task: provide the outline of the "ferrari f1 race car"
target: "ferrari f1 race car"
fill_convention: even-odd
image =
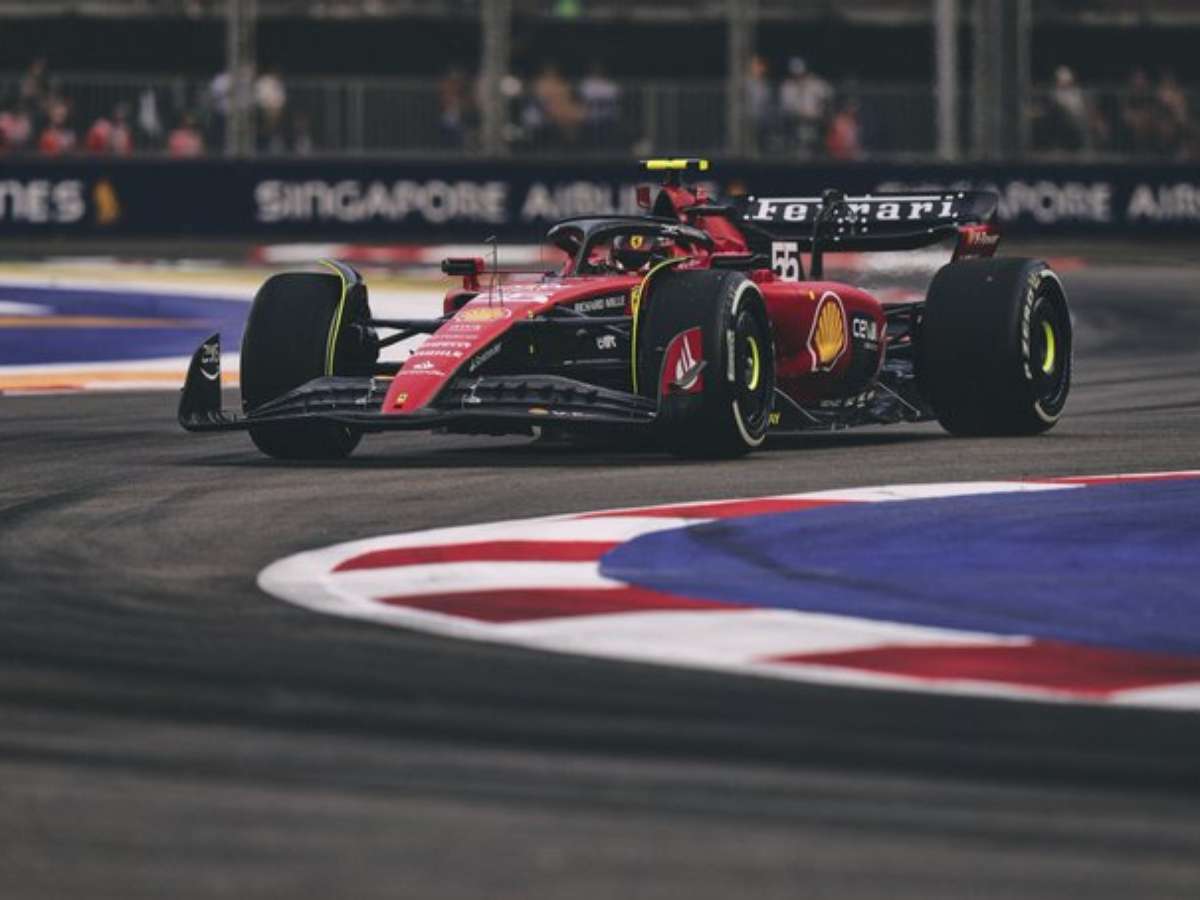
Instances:
[[[1053,427],[1063,410],[1071,382],[1072,328],[1064,286],[1044,261],[996,257],[995,194],[973,191],[847,196],[833,189],[812,197],[750,197],[724,204],[682,181],[688,171],[707,171],[704,159],[645,160],[643,169],[665,173],[661,184],[638,189],[645,215],[577,217],[558,222],[546,235],[565,261],[524,281],[477,258],[447,258],[442,271],[463,281],[444,297],[444,315],[429,320],[373,317],[365,283],[351,266],[324,260],[325,271],[277,274],[262,284],[251,309],[241,351],[241,411],[221,410],[219,335],[204,342],[193,356],[180,402],[179,421],[190,432],[245,429],[260,450],[277,458],[327,459],[347,456],[367,432],[418,428],[480,434],[642,432],[676,455],[736,456],[759,447],[770,434],[936,419],[954,435],[1034,435]],[[923,300],[887,303],[858,287],[823,279],[825,252],[912,249],[953,239],[953,259],[936,273]],[[402,362],[380,361],[380,348],[424,334],[429,336]]]

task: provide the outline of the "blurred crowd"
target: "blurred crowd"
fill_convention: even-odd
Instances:
[[[872,149],[888,151],[887,131],[915,126],[906,107],[896,105],[895,87],[868,91],[847,80],[837,87],[812,69],[803,57],[793,56],[776,64],[761,55],[754,55],[742,80],[744,146],[754,154],[787,158],[850,161],[865,158]],[[1171,71],[1162,71],[1154,81],[1144,68],[1133,69],[1123,85],[1082,87],[1071,68],[1059,66],[1051,87],[1035,90],[1031,113],[1031,150],[1079,158],[1123,156],[1193,159],[1200,157],[1200,128],[1190,115],[1188,93]],[[510,147],[567,150],[571,148],[653,150],[639,145],[636,121],[645,99],[627,95],[598,62],[592,64],[582,78],[571,82],[553,62],[546,62],[534,77],[524,80],[511,74],[502,81],[501,94],[507,107],[505,140]],[[469,150],[478,148],[484,87],[459,67],[451,67],[441,78],[438,89],[440,137],[444,146]],[[863,102],[863,94],[872,94],[869,108]]]
[[[1195,159],[1200,157],[1200,131],[1190,114],[1187,93],[1171,71],[1163,70],[1154,81],[1145,68],[1133,68],[1119,91],[1099,91],[1084,89],[1072,68],[1060,65],[1055,71],[1053,85],[1038,95],[1032,111],[1032,140],[1034,149],[1071,155],[1113,154],[1176,159]]]
[[[500,92],[505,108],[505,144],[516,149],[532,147],[545,150],[598,149],[650,152],[655,148],[643,145],[638,123],[647,101],[644,96],[628,97],[599,61],[592,61],[581,78],[569,80],[554,61],[546,61],[534,76],[524,79],[510,73],[501,81]],[[743,84],[748,145],[759,152],[853,160],[863,155],[858,102],[853,96],[838,98],[829,82],[809,70],[803,58],[794,57],[788,61],[786,77],[777,82],[770,79],[767,60],[755,55]],[[486,86],[455,65],[442,76],[438,89],[440,133],[444,146],[471,150],[478,146]],[[719,116],[710,116],[710,123],[723,135]]]
[[[259,152],[305,154],[315,149],[308,117],[289,111],[286,85],[277,69],[256,74],[248,70],[237,80],[228,71],[219,74],[200,90],[153,88],[104,90],[109,99],[98,103],[91,97],[73,96],[50,71],[44,59],[35,59],[22,74],[13,88],[0,95],[0,154],[129,156],[136,152],[164,153],[175,158],[198,157],[224,148],[231,112],[239,107],[252,109],[255,126],[254,143]]]
[[[747,129],[753,150],[763,154],[804,158],[821,157],[838,160],[860,159],[864,154],[859,102],[851,91],[840,97],[830,83],[810,69],[805,59],[796,55],[788,59],[781,79],[773,79],[769,61],[764,56],[756,55],[751,58],[743,83],[743,99]]]
[[[626,149],[635,138],[624,125],[621,87],[607,73],[601,62],[592,62],[583,77],[573,82],[567,79],[554,61],[546,61],[532,78],[524,79],[512,74],[501,79],[500,96],[505,107],[504,130],[505,143],[516,149],[535,147],[552,150],[589,149]],[[482,119],[480,111],[485,102],[486,86],[477,78],[471,78],[459,66],[451,66],[442,77],[438,85],[439,121],[442,141],[446,146],[458,149],[473,149],[478,146]]]
[[[37,58],[16,78],[0,84],[0,154],[124,156],[146,152],[184,158],[224,152],[232,121],[250,121],[254,131],[245,145],[268,155],[306,155],[317,151],[316,124],[324,131],[344,120],[345,95],[293,85],[301,103],[293,102],[280,70],[222,72],[207,81],[74,78],[68,85]],[[503,143],[513,151],[646,153],[723,145],[727,135],[724,112],[711,106],[724,87],[687,94],[687,83],[617,83],[598,60],[568,76],[556,62],[546,60],[530,76],[507,75],[497,87],[503,108]],[[752,154],[779,158],[851,161],[876,153],[933,147],[930,99],[893,86],[860,87],[847,80],[835,86],[798,56],[776,60],[754,55],[741,80],[741,149]],[[1076,159],[1122,157],[1192,160],[1200,157],[1200,126],[1191,115],[1188,92],[1171,71],[1134,68],[1121,85],[1083,85],[1071,67],[1058,66],[1050,84],[1034,87],[1029,112],[1031,150],[1036,153]],[[492,91],[461,66],[449,66],[438,79],[374,94],[376,107],[366,111],[371,130],[388,146],[473,152],[482,149],[483,109]],[[659,121],[673,122],[676,147],[659,147],[649,131]],[[340,130],[326,138],[339,141]]]

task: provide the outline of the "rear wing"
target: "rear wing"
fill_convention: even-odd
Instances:
[[[860,196],[846,196],[837,191],[826,191],[822,196],[772,197],[749,196],[738,205],[735,219],[755,244],[761,241],[782,238],[797,242],[799,249],[814,249],[814,243],[830,250],[862,251],[916,249],[952,236],[960,236],[973,226],[988,226],[993,221],[999,199],[996,193],[985,191],[957,191],[867,194]]]

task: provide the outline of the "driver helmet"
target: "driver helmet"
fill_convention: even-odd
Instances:
[[[611,252],[613,263],[620,271],[639,271],[654,261],[666,258],[669,254],[669,240],[661,236],[637,234],[617,235],[613,240]]]

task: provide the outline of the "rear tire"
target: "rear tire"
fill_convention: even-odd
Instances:
[[[1015,258],[974,260],[950,263],[939,270],[929,288],[917,353],[919,386],[941,424],[950,434],[966,436],[1008,436],[1041,434],[1055,425],[1061,416],[1070,389],[1072,361],[1072,328],[1065,291],[1056,274],[1042,261]]]
[[[773,409],[775,378],[774,346],[765,304],[757,287],[738,272],[697,271],[666,271],[655,276],[638,312],[637,361],[638,391],[647,397],[659,394],[664,356],[672,340],[682,332],[699,327],[704,364],[701,374],[702,388],[696,392],[669,391],[660,397],[659,439],[671,452],[684,457],[737,457],[759,447],[765,439]]]
[[[341,340],[351,322],[369,319],[365,293],[361,297],[347,296],[343,307],[342,278],[330,273],[286,273],[273,276],[261,286],[251,309],[241,351],[241,382],[243,407],[248,412],[312,380],[345,368]],[[340,459],[352,452],[361,438],[361,432],[340,423],[316,420],[250,426],[249,433],[253,442],[264,454],[281,459]]]

